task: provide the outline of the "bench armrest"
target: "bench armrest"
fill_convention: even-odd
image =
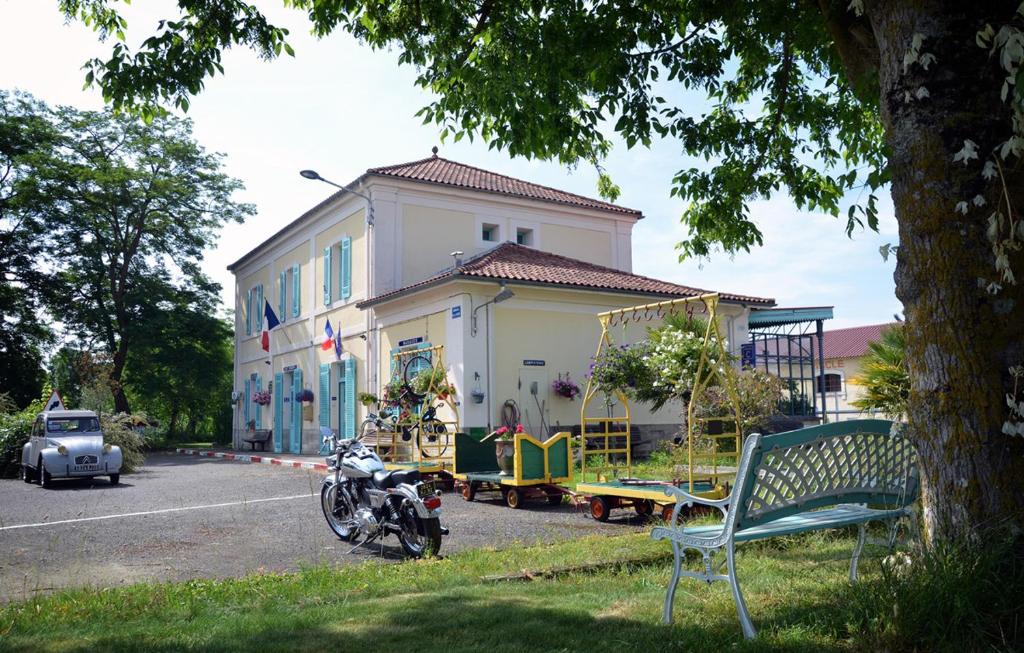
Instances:
[[[667,495],[675,497],[676,507],[673,512],[672,523],[674,523],[682,507],[686,506],[703,505],[719,509],[722,513],[724,518],[728,513],[728,507],[731,497],[731,495],[721,499],[709,499],[691,494],[680,488],[672,486],[666,486],[663,492]]]

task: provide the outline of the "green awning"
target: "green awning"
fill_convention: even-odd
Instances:
[[[749,328],[762,328],[831,319],[833,318],[833,307],[829,306],[819,307],[775,308],[752,309],[748,319]]]

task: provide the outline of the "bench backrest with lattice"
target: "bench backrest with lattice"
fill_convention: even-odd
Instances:
[[[902,508],[916,500],[919,488],[916,455],[912,444],[904,436],[893,432],[893,423],[885,420],[854,420],[818,426],[768,436],[752,435],[745,444],[738,470],[729,518],[735,530],[752,527],[794,514],[843,503],[859,503]]]

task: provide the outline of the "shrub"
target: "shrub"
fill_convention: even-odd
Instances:
[[[107,416],[101,416],[101,426],[105,442],[120,447],[123,458],[121,473],[128,474],[133,472],[143,465],[145,459],[143,454],[144,440],[131,426],[137,419],[133,416],[122,413],[117,415]]]
[[[13,477],[18,475],[23,445],[28,442],[35,413],[30,413],[26,410],[15,414],[0,415],[0,477]]]

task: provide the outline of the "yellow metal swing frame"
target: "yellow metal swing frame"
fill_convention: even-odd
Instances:
[[[408,361],[417,356],[427,356],[431,363],[431,380],[418,411],[410,411],[395,421],[386,421],[386,428],[376,431],[376,441],[367,445],[374,449],[388,469],[417,469],[423,473],[438,473],[452,470],[454,459],[455,434],[460,431],[460,416],[454,392],[454,385],[449,378],[443,355],[444,345],[438,345],[424,348],[399,351],[392,354],[392,381],[396,375],[401,376]],[[447,410],[447,415],[439,408],[435,424],[443,424],[445,428],[444,441],[429,442],[424,431],[423,416],[427,408],[439,401]],[[419,447],[415,439],[408,441],[402,440],[402,435],[407,429],[414,430],[419,436]],[[442,393],[436,372],[444,369],[444,383],[451,391]]]
[[[599,313],[597,317],[602,328],[595,359],[614,344],[610,329],[631,322],[649,322],[682,313],[694,315],[697,308],[708,323],[687,409],[687,467],[685,479],[673,479],[674,486],[685,482],[688,493],[721,498],[728,494],[727,477],[734,474],[742,446],[743,435],[735,368],[731,363],[718,322],[719,294],[711,293],[692,297],[634,306]],[[604,395],[590,377],[582,402],[580,438],[581,466],[581,483],[577,485],[577,492],[596,495],[606,494],[633,499],[645,499],[664,505],[670,501],[657,486],[625,486],[617,481],[632,474],[630,399],[619,388],[613,392],[621,411],[617,414],[608,402],[607,416],[597,417],[588,414],[592,404]],[[732,409],[728,415],[696,417],[696,409],[707,388],[717,384],[725,388]],[[711,441],[710,451],[699,451],[697,440],[710,423],[722,424],[722,434],[702,434]],[[722,442],[733,441],[733,451],[722,451]],[[588,464],[598,456],[603,464]]]

